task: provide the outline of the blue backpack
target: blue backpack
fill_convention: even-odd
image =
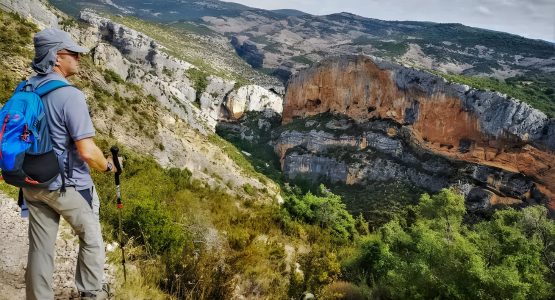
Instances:
[[[5,182],[16,187],[36,187],[47,188],[61,173],[62,183],[61,192],[65,192],[65,182],[63,168],[63,159],[59,159],[53,148],[43,102],[41,97],[55,90],[70,85],[65,82],[57,80],[51,80],[35,89],[27,80],[20,83],[11,97],[0,110],[0,120],[1,124],[0,137],[0,167],[2,176]],[[22,194],[20,189],[20,199]]]

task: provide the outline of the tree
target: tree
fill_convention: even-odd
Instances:
[[[319,190],[320,197],[309,192],[302,196],[290,195],[285,199],[284,207],[293,218],[306,223],[317,225],[324,229],[329,229],[334,237],[341,241],[345,241],[353,238],[356,233],[355,220],[346,209],[345,205],[342,201],[340,196],[334,194],[327,190],[324,185],[320,185]]]
[[[367,284],[373,287],[374,297],[400,299],[553,299],[553,282],[548,266],[555,256],[553,251],[555,227],[554,222],[548,219],[545,208],[533,207],[518,211],[512,209],[497,211],[491,220],[481,222],[469,229],[463,222],[464,209],[464,198],[451,190],[445,189],[432,196],[424,194],[416,208],[417,216],[413,222],[401,219],[391,221],[362,241],[358,249],[358,255],[349,266],[349,274],[363,274]]]

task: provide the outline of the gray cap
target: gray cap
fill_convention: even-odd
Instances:
[[[37,33],[34,37],[35,57],[32,63],[32,67],[38,74],[46,74],[52,72],[52,69],[56,60],[56,53],[63,49],[74,52],[81,53],[88,52],[89,50],[80,46],[72,40],[68,33],[59,29],[49,28],[50,29],[45,29]]]

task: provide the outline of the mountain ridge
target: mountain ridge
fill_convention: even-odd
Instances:
[[[243,6],[232,6],[227,10],[222,9],[231,3],[216,1],[203,2],[205,6],[198,6],[198,2],[166,0],[160,2],[160,9],[151,6],[135,7],[127,14],[136,14],[144,18],[163,23],[184,19],[205,25],[229,38],[234,36],[254,43],[264,56],[263,68],[281,75],[284,81],[288,78],[287,72],[293,73],[331,54],[352,54],[363,53],[391,59],[423,68],[435,69],[444,72],[487,75],[502,79],[532,72],[555,73],[555,45],[544,41],[529,39],[512,34],[466,26],[456,23],[442,23],[411,21],[387,21],[363,17],[350,13],[337,13],[320,16],[306,14],[290,16],[276,13],[271,11]],[[56,0],[51,2],[69,10],[86,7],[107,10],[107,6],[99,1],[89,4],[75,3],[65,0]],[[185,7],[192,7],[196,15],[183,14],[181,18],[177,17],[178,12],[171,14],[161,9],[171,4],[179,3]],[[134,3],[131,1],[115,1],[120,5]]]

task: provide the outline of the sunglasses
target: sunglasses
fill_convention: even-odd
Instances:
[[[80,53],[76,52],[68,51],[64,51],[66,52],[57,52],[58,55],[67,55],[71,56],[76,59],[78,59],[80,57]]]

